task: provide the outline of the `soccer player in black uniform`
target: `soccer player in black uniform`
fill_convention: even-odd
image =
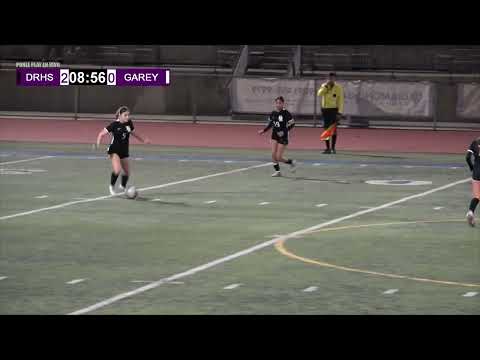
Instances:
[[[258,131],[260,135],[272,128],[271,142],[272,146],[272,158],[274,165],[275,172],[271,175],[275,177],[281,176],[279,161],[290,165],[292,173],[294,172],[296,167],[295,160],[283,158],[283,154],[289,142],[289,132],[295,126],[295,122],[291,113],[284,108],[285,102],[284,97],[280,96],[275,99],[275,106],[276,110],[271,113],[269,117],[269,121],[266,127],[262,130]]]
[[[467,213],[467,220],[470,226],[475,226],[474,212],[480,200],[480,157],[479,153],[480,147],[480,138],[478,138],[472,142],[467,152],[466,157],[466,161],[469,167],[472,172],[472,191],[473,197],[470,203],[469,209]],[[472,163],[472,157],[474,158]]]
[[[128,107],[122,106],[116,111],[116,120],[111,123],[105,128],[100,131],[97,137],[96,146],[98,149],[102,137],[109,133],[111,134],[112,139],[107,151],[111,160],[112,164],[111,182],[110,183],[109,190],[111,195],[115,195],[114,187],[122,169],[123,171],[121,181],[120,190],[124,193],[129,176],[129,164],[128,160],[129,154],[129,136],[132,135],[143,143],[149,143],[149,139],[144,139],[133,131],[135,130],[133,123],[129,118],[130,114]]]

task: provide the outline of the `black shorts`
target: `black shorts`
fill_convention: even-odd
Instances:
[[[129,156],[128,148],[126,149],[122,147],[110,145],[107,152],[110,156],[112,154],[116,154],[118,155],[120,159],[128,158]]]
[[[326,129],[332,125],[333,123],[337,121],[338,108],[328,108],[326,109],[322,109],[322,114],[324,122],[324,128]]]
[[[475,167],[472,173],[472,179],[478,181],[480,181],[480,169],[475,169]]]
[[[288,145],[288,132],[287,132],[281,136],[276,132],[274,130],[272,133],[271,139],[274,140],[275,140],[280,144],[284,145]]]

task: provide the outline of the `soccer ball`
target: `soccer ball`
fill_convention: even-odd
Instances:
[[[135,187],[133,186],[132,186],[128,188],[126,192],[126,196],[130,199],[135,199],[138,195],[138,193]]]

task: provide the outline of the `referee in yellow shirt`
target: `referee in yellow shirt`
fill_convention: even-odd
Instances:
[[[334,123],[342,116],[344,105],[344,92],[342,86],[336,83],[336,73],[329,73],[327,82],[321,85],[320,89],[318,90],[317,95],[321,97],[321,106],[324,123],[324,129],[326,129]],[[336,130],[333,136],[332,134],[332,146],[330,150],[330,140],[326,140],[326,150],[322,153],[327,154],[336,153],[335,147],[337,138]]]

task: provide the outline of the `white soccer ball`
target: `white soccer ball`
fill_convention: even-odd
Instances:
[[[126,192],[126,196],[130,199],[135,199],[138,195],[138,193],[135,187],[133,186],[132,186],[128,188]]]

